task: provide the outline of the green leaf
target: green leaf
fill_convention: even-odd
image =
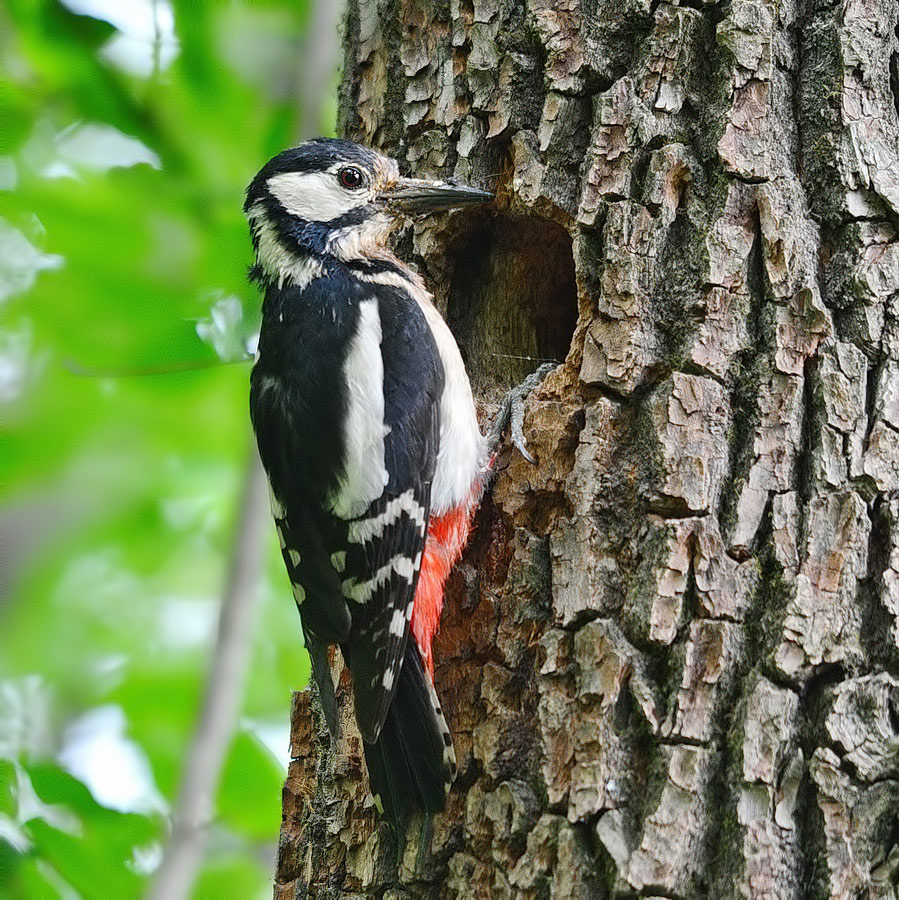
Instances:
[[[56,765],[48,762],[40,762],[26,765],[33,789],[40,799],[47,804],[56,804],[69,806],[86,815],[92,815],[102,808],[96,802],[85,785],[73,776]]]
[[[96,802],[85,785],[53,762],[27,762],[25,769],[40,800],[57,811],[64,809],[74,815],[70,823],[64,816],[58,820],[66,825],[52,823],[40,817],[33,818],[24,824],[24,831],[33,844],[31,855],[46,864],[85,898],[116,897],[136,897],[141,894],[144,878],[135,872],[133,863],[139,850],[160,839],[160,822],[147,816],[108,809]]]
[[[18,810],[18,796],[16,766],[13,762],[0,758],[0,814],[4,814],[14,819]]]
[[[33,819],[28,824],[28,832],[34,844],[35,853],[40,855],[86,900],[114,897],[123,899],[140,896],[143,880],[124,865],[125,861],[100,840],[78,838],[50,825],[41,819]]]
[[[23,855],[7,841],[0,837],[0,896],[13,896],[19,881]]]
[[[41,762],[25,765],[36,794],[46,804],[68,807],[78,815],[84,829],[85,839],[98,839],[111,854],[123,860],[130,859],[135,847],[147,845],[158,836],[158,825],[147,816],[109,809],[97,803],[85,785],[72,775],[53,763]]]
[[[19,869],[17,882],[11,886],[9,895],[12,900],[57,900],[62,900],[64,895],[60,890],[65,881],[52,870],[46,861],[34,855],[30,855],[22,858]],[[66,891],[65,897],[71,897],[71,888]]]

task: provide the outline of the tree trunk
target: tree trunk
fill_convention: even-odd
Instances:
[[[539,466],[505,451],[466,558],[451,580],[437,651],[436,684],[456,740],[460,771],[445,814],[413,830],[400,848],[369,804],[360,744],[347,706],[341,746],[331,748],[306,692],[295,695],[292,762],[286,789],[276,897],[690,897],[815,898],[896,897],[899,866],[899,8],[894,0],[755,0],[677,5],[647,0],[353,0],[348,16],[341,124],[346,135],[396,154],[417,174],[444,174],[497,190],[497,208],[418,224],[403,237],[402,254],[419,266],[459,338],[486,414],[503,389],[548,357],[564,361],[529,402],[524,429]]]

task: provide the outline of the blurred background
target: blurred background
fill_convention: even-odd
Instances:
[[[195,805],[185,814],[210,823],[178,889],[159,895],[219,898],[269,897],[280,818],[280,794],[287,763],[290,693],[305,686],[309,675],[298,621],[268,515],[259,515],[260,479],[248,476],[251,442],[247,407],[248,363],[259,319],[259,297],[245,279],[252,252],[241,208],[245,185],[271,155],[313,133],[333,133],[338,51],[337,0],[251,0],[8,0],[0,6],[0,726],[0,898],[140,897],[160,878],[176,804]],[[222,766],[196,755],[204,693],[219,704]],[[190,757],[216,784],[209,797],[178,797],[181,775]],[[240,606],[222,640],[217,629],[223,598]],[[212,659],[222,666],[225,698],[206,682]]]

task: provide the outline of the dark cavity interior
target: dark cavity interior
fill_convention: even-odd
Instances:
[[[545,361],[563,362],[568,352],[577,319],[577,293],[571,240],[564,228],[549,220],[532,217],[488,216],[474,219],[470,228],[449,248],[451,278],[447,314],[448,322],[458,341],[474,388],[479,394],[497,394],[519,383]]]

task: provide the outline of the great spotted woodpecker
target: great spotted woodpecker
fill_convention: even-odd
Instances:
[[[328,645],[339,645],[352,677],[356,723],[362,736],[372,795],[391,821],[401,823],[417,808],[430,813],[442,809],[456,769],[452,739],[433,686],[432,642],[440,621],[445,580],[462,551],[489,472],[488,443],[479,430],[472,392],[456,342],[419,276],[386,248],[389,234],[403,217],[490,201],[490,192],[449,182],[402,178],[394,160],[345,140],[317,139],[275,156],[249,184],[245,207],[257,259],[250,276],[264,289],[262,326],[251,381],[250,408],[260,455],[270,483],[272,512],[330,730],[336,731],[334,691],[326,655]]]

